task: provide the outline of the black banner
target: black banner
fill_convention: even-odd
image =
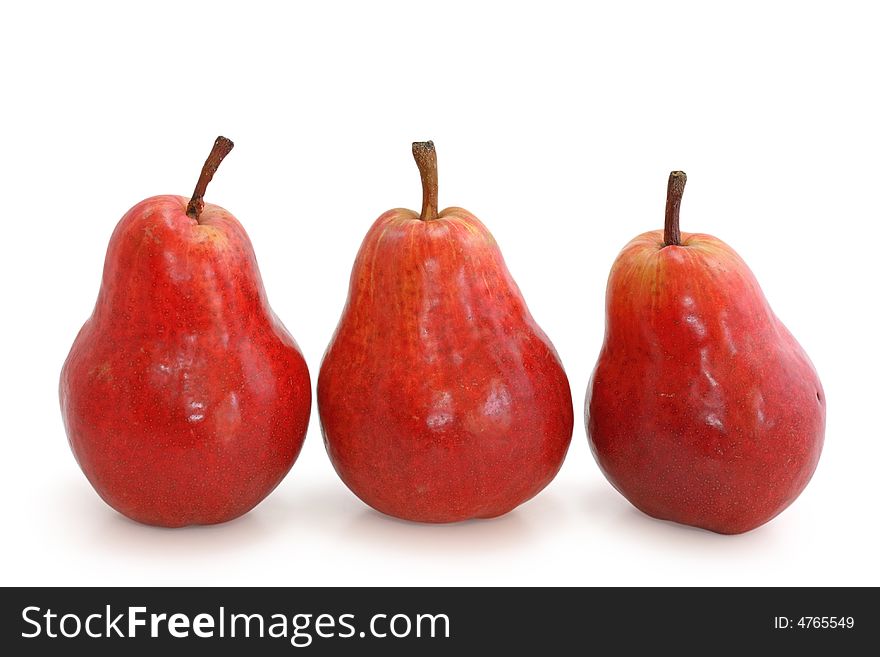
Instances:
[[[431,588],[44,588],[6,589],[2,590],[2,646],[4,654],[60,654],[63,649],[84,650],[90,655],[193,654],[193,650],[224,654],[348,654],[363,653],[437,655],[472,649],[511,650],[515,654],[551,654],[563,650],[590,653],[603,647],[625,654],[638,649],[675,649],[677,655],[741,649],[748,652],[807,648],[844,654],[876,644],[877,605],[873,589],[812,588],[722,589],[696,588]]]

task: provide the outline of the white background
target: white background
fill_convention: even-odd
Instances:
[[[880,154],[877,17],[866,2],[739,2],[722,11],[714,3],[382,2],[348,3],[24,3],[0,15],[0,176],[3,235],[2,405],[2,584],[258,584],[263,585],[426,584],[878,584],[878,258]],[[107,241],[116,222],[130,206],[149,195],[190,193],[204,158],[218,133],[237,142],[206,195],[241,219],[253,240],[271,303],[301,345],[314,379],[343,304],[353,257],[371,222],[387,208],[420,206],[421,190],[410,150],[412,140],[434,139],[439,153],[441,205],[462,205],[478,215],[494,233],[536,319],[555,343],[570,377],[577,415],[572,446],[560,475],[540,496],[499,520],[426,527],[389,519],[365,507],[335,476],[321,444],[316,408],[303,452],[285,482],[253,512],[225,526],[166,530],[132,524],[102,503],[80,472],[66,443],[56,397],[60,366],[97,293]],[[750,534],[730,538],[641,516],[607,484],[590,455],[581,413],[586,385],[602,341],[605,279],[617,251],[637,233],[662,227],[667,173],[679,167],[690,174],[682,210],[682,229],[716,234],[737,249],[756,274],[775,310],[812,356],[829,399],[826,447],[815,477],[800,499],[777,519]]]

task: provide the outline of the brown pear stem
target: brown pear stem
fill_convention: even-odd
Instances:
[[[432,141],[413,142],[412,151],[420,173],[423,190],[423,201],[420,219],[424,221],[428,221],[438,218],[438,178],[436,152]]]
[[[233,148],[233,142],[226,137],[218,136],[209,155],[204,164],[190,201],[187,207],[186,214],[197,221],[204,207],[204,196],[208,185],[211,181],[220,164]]]
[[[687,178],[686,174],[682,171],[672,171],[669,176],[668,182],[664,232],[664,246],[676,245],[681,246],[681,237],[679,225],[679,218],[681,201]]]

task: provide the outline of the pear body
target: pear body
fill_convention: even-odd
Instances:
[[[449,208],[430,221],[422,221],[416,213],[401,209],[386,212],[371,227],[354,262],[348,299],[337,329],[325,355],[318,380],[318,404],[327,452],[341,478],[357,496],[380,512],[408,520],[439,523],[502,515],[535,495],[551,481],[561,465],[571,440],[573,413],[569,383],[554,348],[532,318],[491,234],[476,218],[460,208]]]
[[[100,293],[93,314],[79,332],[62,370],[60,386],[61,412],[74,456],[97,492],[111,507],[139,522],[170,527],[225,522],[250,510],[280,482],[298,456],[305,435],[311,404],[309,373],[298,346],[269,307],[250,240],[233,215],[216,205],[206,204],[198,222],[186,215],[187,200],[177,196],[156,196],[137,204],[120,220],[109,243]]]
[[[665,246],[662,230],[639,235],[623,249],[612,268],[607,287],[605,340],[587,393],[586,422],[593,453],[607,478],[635,507],[652,516],[728,534],[745,532],[767,522],[787,507],[805,488],[817,465],[824,439],[825,397],[818,375],[803,349],[772,311],[751,271],[731,247],[710,235],[682,233],[682,245]]]

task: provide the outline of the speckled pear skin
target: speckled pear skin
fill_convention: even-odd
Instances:
[[[71,448],[83,471],[103,500],[121,513],[141,523],[171,527],[225,522],[248,512],[276,487],[294,463],[304,441],[311,405],[310,376],[298,346],[269,307],[251,244],[240,223],[222,207],[206,204],[197,222],[186,214],[187,198],[159,195],[136,204],[119,222],[109,243],[100,293],[93,313],[79,333],[62,370],[60,386],[61,409]]]
[[[436,523],[500,516],[534,496],[552,480],[564,460],[572,435],[573,413],[569,383],[553,346],[531,316],[491,234],[475,217],[460,208],[448,208],[427,222],[412,210],[396,209],[381,215],[369,231],[354,262],[348,299],[339,324],[323,360],[318,381],[318,404],[327,452],[340,477],[359,498],[381,512],[407,520]]]
[[[768,522],[796,499],[812,477],[823,446],[826,412],[825,396],[816,371],[802,348],[772,311],[752,273],[740,257],[722,241],[709,235],[681,233],[681,245],[664,245],[663,230],[642,234],[625,246],[612,267],[607,287],[605,340],[587,394],[586,421],[593,453],[606,477],[635,507],[652,516],[728,534],[743,533]]]

